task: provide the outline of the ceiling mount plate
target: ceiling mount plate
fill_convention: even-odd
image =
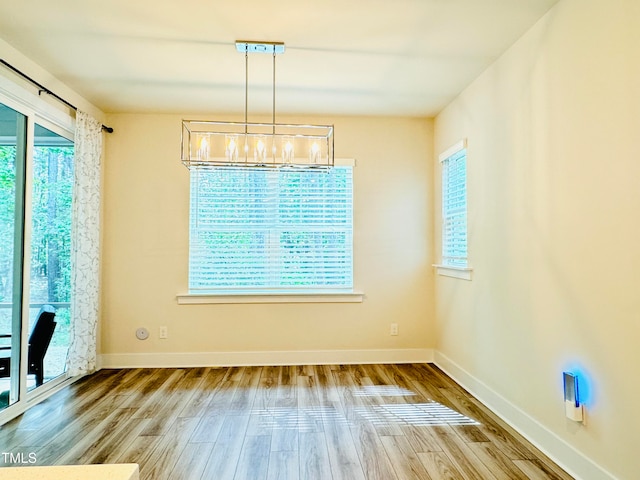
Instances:
[[[237,40],[236,43],[236,48],[238,52],[245,53],[257,53],[280,54],[284,53],[285,49],[285,45],[284,42],[273,42]]]

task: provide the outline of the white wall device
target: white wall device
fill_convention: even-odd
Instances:
[[[142,327],[136,330],[136,337],[140,340],[145,340],[149,337],[149,333],[147,329]]]
[[[579,384],[577,375],[570,372],[563,372],[565,411],[567,418],[577,422],[583,422],[584,418],[584,407],[581,403],[579,393]]]

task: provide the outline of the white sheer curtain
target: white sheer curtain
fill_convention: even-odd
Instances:
[[[67,360],[67,371],[70,377],[90,373],[96,370],[96,345],[99,304],[99,261],[100,215],[102,132],[102,124],[84,112],[78,111],[76,117],[75,151],[74,162],[74,192],[72,209],[71,298],[71,327],[70,344]]]

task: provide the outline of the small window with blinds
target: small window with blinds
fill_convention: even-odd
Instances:
[[[191,293],[305,293],[350,292],[353,286],[353,264],[352,260],[353,214],[352,167],[335,167],[328,171],[246,169],[191,169],[189,289]]]
[[[442,230],[442,266],[468,268],[467,241],[467,191],[466,158],[466,144],[462,142],[441,156],[442,168],[442,213],[443,217]]]

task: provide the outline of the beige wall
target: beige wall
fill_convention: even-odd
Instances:
[[[435,127],[435,155],[460,139],[468,138],[469,252],[475,276],[471,282],[442,277],[436,279],[438,349],[452,362],[585,455],[621,479],[638,479],[640,468],[637,437],[640,422],[636,409],[640,392],[638,379],[640,326],[640,149],[640,3],[636,0],[563,0],[540,22],[437,117]],[[589,380],[588,424],[580,427],[563,417],[561,371],[574,368]]]
[[[102,331],[101,351],[103,355],[212,352],[260,352],[338,350],[429,349],[435,345],[433,330],[432,218],[432,121],[421,119],[381,118],[289,119],[296,121],[332,121],[336,125],[335,141],[337,156],[354,158],[358,161],[354,173],[354,237],[355,289],[365,293],[365,301],[359,304],[177,305],[176,294],[187,293],[189,189],[189,172],[180,162],[181,115],[113,114],[106,119],[116,132],[107,137],[105,166]],[[146,341],[138,341],[133,333],[140,326],[148,327],[153,337]],[[169,339],[158,340],[157,332],[160,325],[168,325]],[[392,337],[388,333],[391,321],[399,324],[400,336]]]

